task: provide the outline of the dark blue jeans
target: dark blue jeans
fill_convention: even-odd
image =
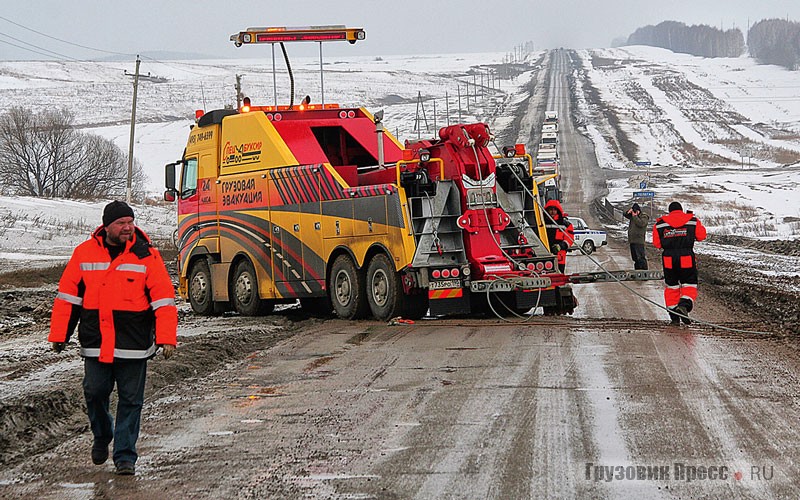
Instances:
[[[143,405],[147,360],[118,361],[114,363],[101,363],[95,358],[84,358],[85,373],[83,385],[88,415],[95,445],[99,447],[106,446],[113,441],[113,463],[128,462],[135,463],[137,459],[136,444],[139,432],[141,411]],[[116,383],[118,394],[118,404],[115,424],[109,411],[110,395]]]
[[[630,243],[631,257],[634,263],[634,270],[647,270],[648,266],[646,258],[645,245],[636,243]]]

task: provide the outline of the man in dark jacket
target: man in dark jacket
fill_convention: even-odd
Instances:
[[[631,257],[634,263],[634,269],[639,270],[647,270],[648,266],[646,258],[645,247],[645,235],[649,222],[649,216],[642,212],[638,203],[634,203],[630,209],[623,216],[629,220],[628,235],[628,239],[630,247]]]
[[[669,213],[658,218],[653,228],[653,243],[655,247],[662,249],[663,272],[666,286],[664,291],[665,305],[670,311],[670,317],[672,324],[678,324],[682,321],[687,324],[692,323],[687,314],[692,311],[694,302],[697,298],[698,292],[698,277],[696,263],[696,257],[693,251],[694,242],[704,240],[706,236],[706,229],[698,219],[691,213],[684,212],[679,202],[672,202],[669,206]]]
[[[556,255],[559,269],[562,274],[565,270],[567,250],[571,247],[574,242],[574,227],[565,216],[561,205],[558,200],[552,199],[546,203],[544,207],[549,217],[545,216],[545,224],[548,241],[551,247],[551,252]]]
[[[177,314],[172,283],[159,252],[152,246],[148,237],[134,223],[134,212],[126,203],[115,201],[104,207],[103,225],[97,228],[89,239],[76,248],[62,275],[53,307],[49,337],[53,350],[61,353],[78,323],[78,335],[85,371],[83,385],[90,425],[94,438],[91,455],[94,465],[106,463],[109,443],[114,442],[113,459],[118,475],[134,475],[137,456],[135,445],[138,437],[143,403],[147,360],[155,355],[157,347],[163,347],[164,357],[168,358],[173,354],[176,343]],[[115,423],[109,411],[110,394],[117,385],[118,401]]]

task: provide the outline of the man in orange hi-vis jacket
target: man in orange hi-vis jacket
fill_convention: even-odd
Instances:
[[[134,212],[125,202],[113,201],[105,207],[101,226],[94,231],[91,237],[76,248],[61,277],[52,312],[49,339],[55,352],[62,352],[77,324],[80,354],[84,359],[84,375],[83,386],[91,428],[94,438],[91,454],[93,463],[99,465],[107,462],[109,444],[113,441],[113,459],[118,475],[134,475],[137,456],[136,450],[144,392],[147,360],[155,355],[157,347],[162,347],[165,359],[171,357],[175,350],[177,333],[177,313],[174,288],[161,256],[144,232],[134,225]],[[115,422],[109,411],[110,395],[116,383],[118,394],[118,402]]]
[[[707,234],[706,229],[702,224],[691,212],[686,213],[679,202],[675,201],[669,205],[669,213],[657,219],[652,232],[654,246],[661,249],[665,284],[664,298],[666,307],[670,310],[670,317],[672,325],[677,325],[682,321],[687,324],[692,323],[688,316],[692,309],[698,294],[698,275],[695,255],[693,250],[694,242],[704,240]]]

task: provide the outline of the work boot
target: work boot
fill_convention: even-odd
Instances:
[[[674,310],[679,316],[679,320],[683,322],[683,323],[687,325],[691,324],[691,320],[688,316],[689,312],[684,305],[678,305]]]
[[[672,312],[670,310],[669,314],[670,318],[670,324],[673,326],[679,326],[680,324],[680,317]]]
[[[116,465],[116,475],[135,475],[135,467],[134,463],[130,462],[121,462]]]
[[[103,445],[95,441],[93,444],[91,451],[91,457],[93,464],[98,465],[104,464],[107,460],[109,455],[108,448],[108,444]]]

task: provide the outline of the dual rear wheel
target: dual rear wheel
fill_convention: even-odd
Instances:
[[[366,267],[359,269],[348,255],[339,255],[332,264],[328,285],[329,297],[301,299],[301,306],[314,316],[324,316],[332,312],[344,319],[361,319],[371,315],[376,319],[382,321],[398,316],[408,319],[420,319],[428,310],[427,294],[421,293],[409,295],[404,293],[400,274],[396,272],[390,259],[386,254],[380,253],[373,256]],[[274,301],[262,299],[259,295],[257,277],[252,263],[245,258],[236,265],[230,284],[229,296],[232,307],[242,315],[253,316],[268,314],[274,310]],[[198,260],[193,264],[189,278],[189,302],[197,314],[209,315],[217,312],[217,306],[213,300],[211,271],[206,260]]]
[[[376,320],[383,321],[398,316],[408,319],[419,319],[427,312],[428,303],[426,294],[405,295],[400,275],[395,270],[390,258],[386,254],[380,253],[372,257],[365,269],[358,269],[352,259],[347,255],[339,255],[333,263],[329,280],[329,290],[334,311],[340,317],[346,319],[357,319],[365,317],[370,313]]]

